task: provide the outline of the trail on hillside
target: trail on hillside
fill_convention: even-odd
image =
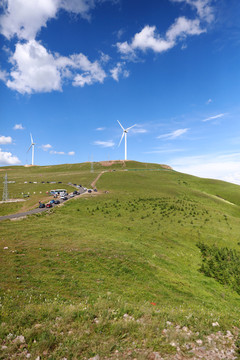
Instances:
[[[98,175],[96,178],[91,184],[92,187],[95,187],[97,182],[102,175],[104,173],[108,171],[103,171],[99,174]]]

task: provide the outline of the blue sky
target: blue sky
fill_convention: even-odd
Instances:
[[[82,162],[92,160],[124,159],[124,144],[118,145],[122,132],[117,120],[125,127],[137,124],[128,134],[128,159],[148,162],[165,163],[180,171],[199,176],[222,179],[240,184],[240,27],[239,23],[240,3],[236,0],[40,0],[3,0],[0,15],[1,63],[0,68],[0,165],[31,164],[30,138],[31,131],[35,144],[35,164],[39,165]]]

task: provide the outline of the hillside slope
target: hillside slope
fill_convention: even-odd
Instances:
[[[26,354],[43,359],[88,359],[97,355],[102,359],[164,359],[200,358],[200,354],[206,359],[220,359],[220,354],[226,359],[233,359],[238,332],[240,311],[239,304],[240,296],[237,289],[199,271],[202,263],[202,256],[197,244],[202,243],[211,246],[239,251],[240,237],[240,186],[218,181],[198,178],[173,171],[158,170],[146,171],[140,166],[139,171],[114,171],[104,173],[97,182],[98,193],[75,200],[44,214],[17,221],[5,221],[0,224],[0,260],[2,267],[0,276],[1,316],[0,337],[3,348],[1,358],[26,358]],[[90,182],[97,174],[89,171],[82,175]],[[43,177],[48,176],[42,171]]]

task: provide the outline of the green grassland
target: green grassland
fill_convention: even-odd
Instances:
[[[185,341],[195,341],[220,330],[238,333],[240,313],[240,295],[230,286],[200,272],[202,260],[198,242],[236,250],[239,255],[240,245],[240,190],[239,186],[215,180],[203,179],[164,169],[160,165],[129,162],[123,164],[119,162],[109,167],[94,163],[94,173],[90,172],[90,164],[63,165],[51,167],[15,168],[8,172],[9,176],[22,183],[24,179],[34,181],[40,177],[46,181],[76,182],[88,187],[99,172],[106,171],[97,182],[98,193],[74,199],[55,209],[17,221],[4,221],[0,223],[0,308],[1,312],[0,343],[3,347],[0,359],[25,359],[28,352],[34,360],[38,355],[43,359],[87,359],[99,353],[100,359],[146,359],[154,351],[165,357],[177,352],[171,341],[177,342],[188,359],[192,356],[184,346]],[[190,329],[192,334],[190,340],[174,330],[176,325]],[[24,345],[13,340],[20,335],[24,336]],[[166,337],[167,322],[171,322],[172,329]],[[13,187],[15,195],[18,191],[18,181]],[[220,326],[214,327],[216,321]]]

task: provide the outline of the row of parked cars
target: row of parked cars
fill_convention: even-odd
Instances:
[[[45,205],[45,204],[40,201],[39,202],[39,208],[46,208],[44,207],[49,208],[50,208],[54,205],[52,204],[60,204],[60,202],[61,201],[57,200],[51,199],[53,200],[49,200],[51,201]]]
[[[45,204],[40,201],[39,202],[39,208],[50,208],[54,205],[52,204],[60,204],[60,201],[57,199],[51,199],[53,200],[49,200],[51,201],[45,205]],[[66,193],[60,195],[60,199],[64,201],[67,200],[68,200],[68,193],[64,192]],[[70,197],[71,198],[77,195],[80,195],[80,192],[79,192],[75,190],[76,191],[74,191],[69,195]]]

